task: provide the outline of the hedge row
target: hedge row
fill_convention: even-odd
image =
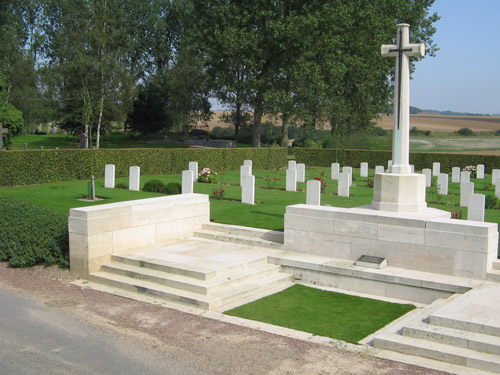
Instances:
[[[8,261],[12,267],[30,267],[37,264],[57,264],[62,267],[69,267],[69,252],[67,215],[57,213],[45,208],[16,200],[12,198],[0,198],[0,261]]]
[[[371,169],[378,165],[387,166],[387,161],[392,159],[392,151],[384,151],[320,149],[314,149],[300,148],[295,150],[295,160],[300,163],[304,163],[309,165],[329,167],[334,162],[354,167],[359,167],[361,162],[368,162]],[[433,162],[440,162],[442,173],[451,173],[452,167],[464,167],[470,165],[485,164],[485,173],[491,173],[491,169],[500,169],[500,156],[488,155],[462,154],[430,153],[410,153],[410,163],[414,165],[416,170],[420,170],[424,168],[432,168]]]
[[[104,164],[114,164],[116,177],[123,177],[128,176],[130,166],[140,166],[142,175],[160,175],[178,173],[187,169],[189,161],[198,161],[200,168],[207,167],[220,171],[237,171],[246,159],[252,160],[254,169],[268,169],[286,166],[287,160],[287,149],[278,147],[263,148],[188,149],[110,149],[88,150],[40,150],[6,151],[0,152],[0,187],[28,185],[90,178],[93,164],[93,173],[96,178],[104,177]]]

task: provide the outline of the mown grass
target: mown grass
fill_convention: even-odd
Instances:
[[[225,314],[308,332],[312,334],[338,339],[352,343],[356,343],[365,337],[375,332],[389,323],[415,308],[412,304],[398,304],[316,289],[298,285],[294,285],[286,290],[225,312]]]

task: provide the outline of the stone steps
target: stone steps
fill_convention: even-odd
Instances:
[[[284,233],[276,231],[254,228],[212,223],[203,224],[202,230],[194,232],[194,237],[234,243],[276,250],[283,250],[284,237]]]
[[[493,354],[480,352],[471,349],[438,343],[422,339],[391,333],[385,333],[377,336],[374,343],[376,348],[385,349],[405,354],[422,357],[449,363],[465,367],[496,373],[500,373],[500,357]]]
[[[492,262],[492,269],[487,272],[487,280],[489,281],[500,282],[500,260],[498,259],[497,259]]]
[[[174,287],[160,284],[154,281],[144,280],[148,277],[135,278],[104,271],[99,271],[88,276],[90,281],[129,291],[156,296],[163,299],[198,307],[207,310],[220,309],[223,305],[233,304],[239,300],[244,300],[257,293],[261,293],[267,290],[271,290],[275,291],[278,287],[286,288],[292,285],[292,280],[291,275],[273,272],[272,274],[264,276],[252,278],[241,283],[237,283],[231,287],[226,287],[212,294],[207,295],[187,290],[189,287],[184,286],[185,290]]]

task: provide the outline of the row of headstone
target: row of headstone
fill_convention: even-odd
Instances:
[[[464,171],[459,167],[452,167],[452,183],[458,183],[462,182],[462,176],[463,176],[470,181],[470,171]],[[478,164],[476,167],[476,179],[484,179],[485,172],[485,168],[484,164]],[[440,162],[434,162],[432,169],[432,176],[438,176],[441,172],[441,167]],[[468,174],[468,177],[465,175]]]
[[[140,191],[140,167],[136,166],[131,166],[129,169],[129,190]],[[115,188],[115,165],[111,164],[105,164],[105,171],[104,188]]]

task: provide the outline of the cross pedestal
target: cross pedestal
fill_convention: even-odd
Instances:
[[[424,43],[414,44],[409,44],[409,24],[398,24],[397,43],[393,45],[382,45],[381,51],[383,57],[396,57],[395,91],[394,96],[394,114],[392,160],[393,161],[388,173],[380,173],[375,175],[374,184],[374,198],[372,202],[372,207],[379,210],[401,212],[422,210],[426,208],[425,196],[426,180],[424,175],[411,173],[411,168],[409,162],[409,95],[410,69],[409,56],[422,56],[426,53]]]

